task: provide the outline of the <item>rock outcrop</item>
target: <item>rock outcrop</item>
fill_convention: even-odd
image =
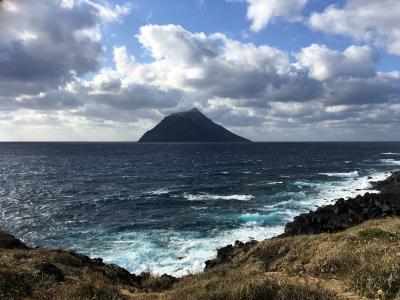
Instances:
[[[179,279],[165,274],[159,277],[154,277],[147,273],[136,275],[117,265],[105,264],[101,258],[91,258],[85,255],[66,250],[52,250],[40,248],[31,248],[13,236],[4,231],[0,231],[0,299],[132,299],[136,299],[136,295],[142,293],[147,294],[150,290],[162,291],[170,288]]]
[[[202,114],[198,109],[195,108],[188,111],[171,114],[163,119],[159,124],[152,129],[148,131],[140,138],[139,142],[189,142],[250,142],[250,141],[233,133],[221,126],[215,123]]]
[[[392,173],[389,177],[382,181],[374,182],[372,182],[372,186],[383,194],[400,194],[400,171],[399,171]]]
[[[211,269],[218,265],[220,265],[232,262],[232,258],[237,256],[242,253],[244,253],[258,243],[257,241],[253,240],[252,241],[245,243],[238,241],[235,242],[234,245],[230,245],[217,249],[217,256],[215,259],[207,260],[205,263],[205,269]]]
[[[315,211],[300,215],[294,218],[294,221],[286,224],[284,235],[311,234],[315,234],[325,232],[335,232],[343,230],[367,220],[392,216],[400,216],[400,171],[393,173],[389,178],[379,182],[372,182],[372,186],[381,192],[378,194],[365,193],[365,195],[345,200],[344,198],[337,200],[335,204],[326,206],[319,208]]]
[[[0,230],[0,249],[28,249],[28,247],[18,239],[12,235],[11,235],[4,231]]]

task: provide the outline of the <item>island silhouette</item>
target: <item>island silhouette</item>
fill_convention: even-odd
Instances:
[[[139,140],[139,142],[150,142],[154,143],[159,142],[207,142],[251,142],[251,141],[238,135],[215,123],[207,117],[196,108],[186,111],[174,113],[166,117],[152,129],[146,132]]]

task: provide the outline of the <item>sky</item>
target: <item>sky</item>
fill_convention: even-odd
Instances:
[[[135,141],[168,114],[196,107],[213,120],[236,133],[256,141],[400,141],[400,0],[135,0],[131,1],[117,0],[0,0],[0,137],[0,141]]]

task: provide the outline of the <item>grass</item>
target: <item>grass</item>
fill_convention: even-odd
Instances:
[[[199,300],[252,300],[275,299],[291,299],[295,300],[299,299],[318,299],[322,300],[329,299],[335,299],[335,293],[324,287],[317,282],[308,282],[305,280],[293,279],[276,274],[271,274],[264,272],[263,267],[259,264],[249,264],[235,269],[225,269],[223,268],[211,271],[198,275],[187,276],[181,282],[176,285],[168,295],[166,299]]]
[[[388,241],[393,240],[397,238],[396,234],[391,233],[381,229],[382,228],[371,227],[373,228],[367,228],[359,231],[358,234],[360,238],[366,241],[377,240],[381,240]]]
[[[116,269],[115,267],[97,263],[88,259],[81,255],[66,252],[43,250],[45,249],[33,249],[29,250],[19,249],[10,250],[0,249],[0,299],[58,299],[62,300],[79,299],[131,299],[120,294],[120,289],[125,286],[118,276],[111,276],[116,274]],[[47,275],[40,272],[37,265],[44,262],[51,263],[61,270],[66,279],[61,282],[57,282],[57,278],[51,274]]]
[[[168,276],[155,276],[149,273],[141,273],[141,286],[131,283],[125,272],[116,266],[108,266],[79,254],[66,251],[52,251],[40,249],[0,249],[0,299],[125,299],[148,300],[159,299],[174,300],[179,299],[186,300],[250,300],[267,299],[276,300],[318,299],[322,300],[340,297],[344,299],[349,295],[355,299],[369,298],[374,299],[400,299],[400,218],[389,218],[380,220],[369,221],[339,233],[297,236],[271,239],[260,242],[246,250],[237,250],[230,262],[215,267],[202,273],[185,276],[178,281]],[[65,278],[63,282],[57,282],[54,277],[38,273],[34,266],[44,262],[51,263],[61,270]]]
[[[142,272],[140,275],[142,279],[141,286],[144,290],[145,289],[153,291],[162,291],[170,289],[176,282],[177,280],[173,277],[165,274],[161,276],[156,276],[148,272]]]
[[[290,237],[267,240],[260,243],[249,252],[238,256],[235,263],[246,263],[253,259],[263,260],[264,253],[283,252],[285,253],[268,264],[265,268],[269,271],[280,271],[292,276],[301,274],[325,280],[330,279],[339,279],[347,289],[361,296],[372,298],[379,298],[391,299],[400,297],[400,218],[389,218],[384,220],[369,221],[340,233]]]

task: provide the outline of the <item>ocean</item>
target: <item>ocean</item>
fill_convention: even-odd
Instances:
[[[299,214],[330,203],[337,198],[353,196],[367,192],[371,180],[383,179],[389,172],[400,169],[400,143],[256,143],[234,144],[149,144],[127,143],[0,143],[0,227],[22,239],[31,246],[70,249],[95,257],[102,257],[105,262],[118,264],[132,272],[150,271],[157,274],[166,273],[177,276],[202,271],[205,260],[215,257],[217,248],[240,240],[263,239],[283,233],[285,223]]]

